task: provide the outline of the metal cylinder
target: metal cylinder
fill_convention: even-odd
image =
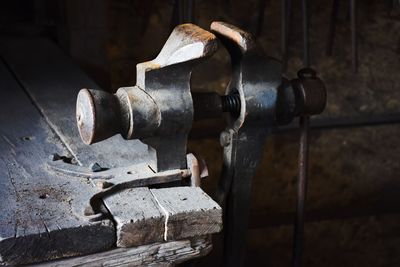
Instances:
[[[86,144],[91,144],[103,140],[120,132],[121,132],[122,123],[118,99],[113,95],[103,91],[87,89],[81,89],[78,95],[76,106],[76,116],[78,129],[82,140]]]

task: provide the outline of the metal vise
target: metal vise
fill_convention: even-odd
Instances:
[[[77,118],[79,131],[83,141],[87,144],[98,142],[117,134],[121,134],[125,139],[139,139],[150,146],[156,154],[156,171],[163,171],[173,169],[186,168],[186,146],[188,134],[192,126],[193,114],[193,106],[190,88],[190,80],[193,67],[213,54],[217,49],[217,41],[215,36],[211,33],[191,24],[184,24],[175,28],[156,59],[146,62],[137,65],[137,86],[120,88],[115,95],[101,91],[82,89],[78,95],[77,104]]]
[[[115,95],[106,92],[84,89],[79,92],[77,103],[77,123],[82,140],[88,145],[120,133],[125,139],[139,139],[150,146],[152,153],[156,153],[156,161],[155,172],[159,172],[187,168],[186,149],[188,134],[192,125],[195,107],[197,115],[215,110],[228,113],[228,127],[221,133],[220,140],[224,150],[223,169],[219,187],[216,197],[224,209],[225,265],[230,266],[240,265],[243,255],[252,180],[262,155],[263,147],[267,135],[274,126],[290,123],[296,116],[307,116],[321,113],[325,109],[326,99],[326,90],[323,83],[310,68],[299,71],[298,78],[291,81],[282,78],[281,63],[273,58],[267,57],[257,45],[252,35],[234,26],[221,22],[213,22],[211,26],[213,34],[192,24],[179,25],[175,28],[157,58],[137,65],[137,86],[120,88]],[[213,94],[191,94],[190,79],[193,67],[213,54],[217,49],[217,36],[231,56],[232,75],[224,96]],[[210,112],[219,116],[221,112]],[[197,103],[194,108],[193,102]]]

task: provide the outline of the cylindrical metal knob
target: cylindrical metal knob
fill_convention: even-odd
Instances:
[[[100,90],[82,89],[78,94],[76,106],[76,116],[78,129],[82,139],[85,144],[91,144],[105,139],[121,132],[122,124],[120,108],[118,98],[114,95]]]
[[[161,120],[159,110],[153,99],[143,90],[136,86],[134,87],[124,87],[119,89],[116,94],[112,94],[98,90],[82,89],[78,94],[76,110],[77,125],[82,139],[86,144],[92,144],[104,140],[117,134],[121,134],[124,139],[138,139],[153,136],[159,125]]]
[[[296,102],[296,116],[313,115],[320,114],[325,108],[327,100],[327,94],[325,86],[321,79],[316,76],[315,70],[308,68],[303,68],[298,73],[298,79],[292,80],[292,88],[293,86]]]

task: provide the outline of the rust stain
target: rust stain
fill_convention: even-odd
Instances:
[[[252,34],[249,33],[235,26],[222,22],[216,21],[211,23],[211,30],[233,41],[234,42],[244,50],[248,50],[254,46],[255,44],[255,40]]]
[[[210,32],[203,29],[193,24],[187,23],[186,24],[182,24],[176,27],[176,30],[186,36],[186,38],[189,38],[195,41],[200,41],[204,43],[210,42],[216,40],[216,36]]]

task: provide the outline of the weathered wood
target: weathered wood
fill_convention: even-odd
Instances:
[[[46,162],[53,153],[67,155],[67,151],[45,122],[4,64],[0,63],[0,212],[0,264],[19,264],[43,261],[57,258],[97,252],[110,248],[115,243],[114,228],[109,220],[94,223],[89,221],[82,215],[87,203],[86,195],[95,190],[85,179],[72,180],[69,178],[52,174],[45,167]]]
[[[207,255],[212,249],[211,237],[200,237],[195,239],[189,240],[175,241],[164,243],[156,243],[154,244],[141,246],[136,248],[120,248],[92,255],[85,256],[51,262],[45,264],[41,264],[40,266],[55,267],[63,266],[67,267],[74,266],[112,266],[174,266],[174,265],[188,260]]]
[[[49,124],[60,137],[63,142],[80,163],[86,167],[95,162],[106,168],[125,166],[144,161],[150,162],[147,145],[136,140],[126,141],[119,135],[99,143],[88,146],[81,141],[76,125],[75,112],[76,99],[79,89],[84,88],[101,89],[91,80],[54,44],[50,41],[45,39],[25,39],[4,38],[0,40],[0,54],[43,114]]]
[[[222,211],[218,204],[211,199],[201,188],[195,187],[173,187],[158,189],[138,188],[125,190],[104,199],[107,207],[116,223],[117,233],[117,246],[124,247],[128,247],[157,242],[164,240],[168,241],[207,235],[219,232],[222,227]]]
[[[104,198],[107,207],[112,215],[115,222],[116,222],[117,236],[117,247],[130,247],[164,241],[163,240],[165,215],[163,214],[153,196],[148,188],[135,188],[125,190],[113,195]]]
[[[172,187],[174,188],[151,189],[151,191],[162,210],[166,215],[166,227],[164,235],[164,240],[176,240],[196,236],[200,236],[219,232],[222,228],[222,208],[214,201],[199,187]]]

